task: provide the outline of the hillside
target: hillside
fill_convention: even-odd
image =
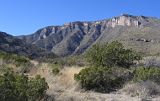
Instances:
[[[0,32],[0,50],[3,51],[10,53],[13,53],[26,56],[28,57],[35,58],[42,57],[48,54],[52,55],[51,54],[51,53],[46,51],[46,50],[36,46],[32,44],[29,44],[22,40],[15,37],[4,32]]]
[[[12,101],[7,99],[11,99],[15,101],[20,101],[24,100],[25,95],[25,101],[36,101],[34,100],[41,101],[105,101],[125,101],[129,99],[133,101],[159,101],[160,89],[159,83],[160,73],[160,64],[159,66],[160,57],[154,57],[152,56],[148,57],[144,57],[140,62],[140,66],[138,63],[137,65],[129,68],[128,65],[126,68],[122,67],[102,67],[98,65],[94,68],[91,63],[86,61],[84,65],[78,65],[83,59],[88,57],[79,57],[81,56],[73,57],[67,57],[58,59],[53,62],[47,61],[48,62],[43,61],[29,60],[31,59],[19,55],[2,52],[0,52],[0,87],[1,91],[0,96],[1,101]],[[132,61],[134,55],[136,57],[136,53],[130,53],[131,51],[127,49],[120,48],[121,44],[116,41],[110,43],[108,46],[104,45],[99,45],[97,50],[92,47],[87,53],[91,53],[93,57],[92,60],[98,56],[99,60],[100,58],[101,63],[105,63],[101,61],[102,57],[106,59],[113,60],[117,58],[115,50],[117,49],[117,44],[120,52],[118,52],[118,56],[127,56],[127,57],[120,57],[124,59],[117,59],[124,64],[123,65],[127,64],[128,60],[133,62],[137,60]],[[78,74],[80,75],[80,79],[84,79],[86,84],[90,84],[91,89],[87,89],[83,86],[81,81],[77,81]],[[104,88],[98,91],[93,87],[104,87],[106,89],[110,88],[110,92],[103,92]],[[109,51],[112,50],[111,53],[106,50],[106,53],[111,54],[109,56],[102,52],[101,53],[101,49],[109,49]],[[116,85],[118,87],[115,89],[112,87]],[[96,51],[97,54],[93,54],[95,53],[90,50]],[[98,60],[93,62],[98,63]],[[103,48],[103,46],[107,47],[109,48]],[[128,52],[129,52],[129,60],[128,57]],[[104,86],[104,81],[105,83],[106,86]],[[123,61],[127,60],[126,62]],[[115,63],[114,61],[111,62]],[[21,100],[14,100],[19,99]]]
[[[60,56],[64,56],[83,53],[84,51],[94,44],[98,42],[109,42],[115,40],[117,40],[121,42],[128,48],[132,48],[140,52],[153,55],[158,54],[159,54],[160,48],[160,20],[156,18],[150,17],[140,16],[136,16],[125,14],[122,15],[117,17],[115,17],[108,19],[96,21],[86,22],[80,22],[80,21],[68,23],[61,26],[49,26],[41,29],[30,35],[23,36],[19,36],[17,37],[24,40],[28,43],[47,50],[56,54]]]

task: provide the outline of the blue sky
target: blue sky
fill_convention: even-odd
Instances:
[[[115,16],[119,16],[120,14],[125,13],[136,15],[143,15],[147,16],[160,17],[160,0],[0,0],[0,31],[4,31],[13,35],[23,35],[30,34],[34,32],[40,28],[51,25],[61,25],[68,22],[77,21],[91,21],[104,19],[109,18]]]

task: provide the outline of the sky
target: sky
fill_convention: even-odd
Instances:
[[[41,28],[52,25],[63,25],[64,23],[78,21],[91,21],[100,20],[104,19],[109,18],[123,14],[140,15],[156,17],[160,18],[160,0],[0,0],[0,31],[3,31],[16,36],[21,35],[26,35],[34,33],[36,31]]]

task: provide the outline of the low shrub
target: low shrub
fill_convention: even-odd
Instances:
[[[2,52],[0,52],[0,54],[1,64],[0,65],[5,65],[7,64],[16,65],[14,66],[19,68],[17,68],[17,72],[23,73],[28,72],[31,67],[33,66],[29,59],[23,56],[21,56],[14,54]]]
[[[47,88],[48,90],[48,85],[45,80],[46,79],[39,77],[41,76],[37,76],[34,78],[28,78],[28,77],[24,75],[20,75],[15,73],[11,71],[8,71],[0,75],[0,101],[36,101],[36,100],[38,101],[43,97],[46,92]]]
[[[114,91],[122,87],[125,82],[126,82],[128,77],[130,76],[126,75],[124,71],[121,72],[119,68],[120,73],[118,73],[118,69],[116,72],[114,68],[110,68],[98,67],[100,68],[94,67],[90,67],[88,68],[82,69],[79,73],[74,75],[74,79],[79,82],[82,87],[83,88],[87,90],[94,90],[100,92],[105,92],[110,93],[108,92]]]
[[[15,56],[14,59],[14,61],[17,67],[21,66],[21,65],[25,66],[29,66],[31,64],[29,59],[22,56]]]
[[[53,63],[55,64],[50,64],[52,69],[52,73],[55,75],[59,74],[59,73],[62,68],[63,67],[59,64]]]
[[[141,81],[145,81],[149,80],[157,83],[160,84],[160,68],[156,67],[147,67],[149,68],[141,67],[137,67],[134,72],[134,76],[133,81],[137,82]]]
[[[7,72],[12,71],[13,71],[13,68],[12,68],[6,64],[2,64],[4,65],[0,65],[0,75],[1,75]]]
[[[60,72],[60,69],[58,68],[53,68],[52,71],[53,74],[56,75]]]
[[[29,59],[23,56],[21,56],[14,54],[2,52],[0,52],[0,58],[2,59],[7,63],[16,63],[14,64],[18,66],[22,65],[26,65],[31,64]]]

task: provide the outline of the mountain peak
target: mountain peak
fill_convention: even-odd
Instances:
[[[136,17],[133,15],[124,13],[119,16],[131,17]]]

